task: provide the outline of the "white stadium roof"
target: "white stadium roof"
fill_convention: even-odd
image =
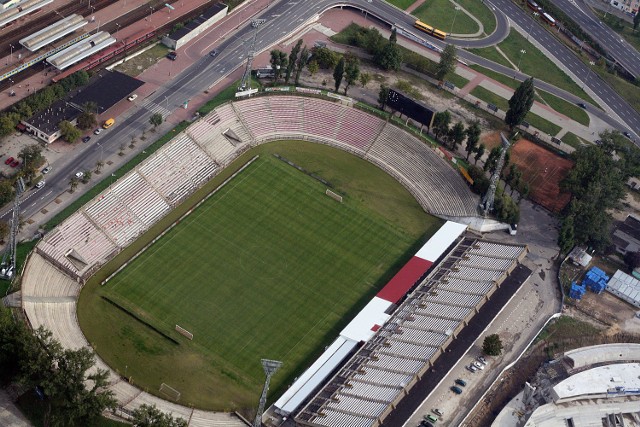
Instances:
[[[563,402],[575,400],[610,396],[615,397],[627,395],[636,395],[640,394],[640,363],[621,363],[593,368],[576,374],[562,381],[554,387],[552,394],[555,402]]]

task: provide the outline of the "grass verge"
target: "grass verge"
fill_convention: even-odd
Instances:
[[[140,74],[145,70],[154,65],[169,52],[170,49],[159,43],[151,48],[131,59],[115,67],[116,70],[134,77]]]
[[[451,32],[455,34],[475,34],[479,29],[478,24],[466,14],[460,11],[456,11],[454,4],[447,0],[431,0],[424,3],[414,10],[412,14],[420,20],[429,25],[437,28],[447,33]]]
[[[561,139],[563,142],[577,149],[578,148],[583,145],[587,144],[588,143],[581,138],[574,134],[570,132],[567,132]]]
[[[515,64],[520,64],[520,69],[522,72],[565,90],[595,105],[597,105],[573,80],[550,60],[538,49],[529,42],[513,28],[506,39],[498,45],[504,54]],[[474,49],[474,53],[492,60],[499,54],[495,49],[489,48],[483,49]],[[503,62],[499,62],[504,65],[513,68],[510,64]],[[520,53],[525,50],[525,54]],[[490,54],[491,51],[496,52]]]
[[[500,109],[504,111],[508,110],[508,100],[507,100],[496,94],[481,86],[478,86],[471,91],[472,95],[488,103],[494,104]],[[557,134],[561,129],[561,127],[531,112],[529,112],[525,118],[525,120],[540,131],[553,136]]]

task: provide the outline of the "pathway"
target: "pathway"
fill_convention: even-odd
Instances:
[[[7,427],[32,427],[31,423],[24,416],[11,399],[6,390],[0,388],[0,426]]]

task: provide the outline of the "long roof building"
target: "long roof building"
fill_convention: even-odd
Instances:
[[[43,29],[20,40],[19,43],[27,49],[33,52],[85,26],[89,22],[81,16],[76,14],[73,14]]]

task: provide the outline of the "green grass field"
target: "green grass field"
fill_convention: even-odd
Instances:
[[[455,12],[455,6],[448,0],[432,0],[424,3],[414,10],[412,14],[417,18],[429,25],[447,33],[452,32],[456,34],[475,34],[479,29],[478,24],[467,15],[461,11]]]
[[[83,330],[98,352],[110,365],[132,378],[134,383],[156,394],[162,381],[182,392],[180,403],[217,410],[245,410],[257,404],[264,375],[259,358],[281,359],[285,364],[272,381],[271,396],[278,396],[328,344],[360,308],[408,258],[417,245],[436,230],[442,222],[426,214],[400,184],[366,161],[329,147],[301,142],[278,142],[259,147],[241,157],[231,169],[258,153],[261,157],[220,190],[101,288],[94,278],[82,290],[78,313]],[[341,204],[324,195],[326,186],[270,155],[277,152],[332,183],[346,196]],[[178,346],[101,298],[105,295],[167,335],[179,340]],[[176,323],[195,334],[192,342],[173,331]]]

